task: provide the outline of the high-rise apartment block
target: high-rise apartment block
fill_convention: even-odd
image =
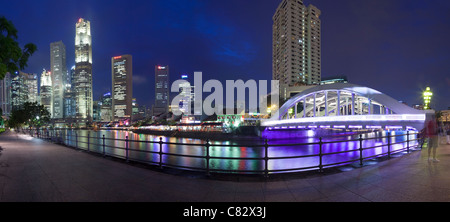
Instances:
[[[286,89],[287,87],[307,85],[316,85],[320,84],[321,78],[321,23],[320,19],[321,11],[312,5],[305,6],[302,0],[283,0],[277,9],[273,17],[273,80],[280,80],[280,89]],[[280,92],[282,96],[284,92]]]
[[[66,57],[66,51],[65,46],[62,41],[57,42],[50,43],[50,55],[52,79],[53,113],[53,118],[58,119],[64,119],[64,95],[66,83],[67,76]]]
[[[82,18],[80,18],[76,24],[75,49],[75,70],[73,86],[74,91],[75,95],[76,111],[76,117],[81,123],[85,122],[92,121],[93,113],[93,102],[92,79],[92,41],[90,23],[89,21]]]
[[[112,70],[112,105],[113,117],[115,121],[121,121],[126,119],[131,120],[132,112],[132,56],[130,55],[123,55],[121,56],[113,57],[111,62]]]
[[[159,65],[155,67],[155,103],[153,107],[153,116],[158,116],[163,115],[168,113],[169,109],[169,66],[161,66]]]

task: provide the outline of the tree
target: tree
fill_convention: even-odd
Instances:
[[[7,20],[3,15],[0,18],[0,80],[4,79],[6,72],[13,73],[19,70],[23,70],[27,65],[28,60],[31,55],[37,50],[37,46],[31,43],[26,44],[23,49],[21,49],[18,42],[17,30],[14,26],[11,21]]]
[[[25,122],[26,121],[25,116],[26,116],[24,110],[13,110],[10,115],[9,120],[8,118],[7,124],[9,128],[18,128],[22,127],[22,126]]]
[[[50,121],[50,114],[48,110],[42,105],[38,105],[37,102],[32,103],[26,102],[22,109],[13,110],[8,121],[8,126],[11,128],[17,128],[26,125],[38,128],[42,126],[47,125]]]
[[[3,126],[4,124],[3,116],[3,112],[1,108],[0,109],[0,126]]]
[[[26,117],[27,117],[27,122],[26,122],[30,127],[34,127],[38,128],[42,126],[47,125],[50,121],[50,112],[42,105],[40,105],[36,102],[32,103],[28,102],[26,102],[23,109],[24,109]]]

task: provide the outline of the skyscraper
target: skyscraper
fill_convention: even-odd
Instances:
[[[101,122],[109,122],[113,120],[112,116],[112,112],[111,108],[112,104],[111,92],[107,92],[106,94],[105,92],[101,98],[101,104],[102,102],[100,109]]]
[[[66,122],[70,122],[70,120],[66,118],[73,118],[77,115],[76,114],[75,93],[72,84],[75,71],[75,66],[73,66],[67,73],[65,82],[64,99],[64,106],[63,104],[64,110],[64,118],[68,121]]]
[[[27,85],[28,91],[28,100],[26,101],[30,102],[35,103],[33,102],[38,102],[38,83],[37,74],[35,74],[29,73],[31,74],[27,74],[25,80],[25,85]]]
[[[191,86],[190,82],[188,82],[188,76],[187,74],[183,74],[182,76],[181,74],[181,79],[187,81],[179,84],[180,94],[178,95],[182,97],[182,98],[179,105],[179,108],[182,113],[186,115],[192,115],[194,108],[193,110],[194,105],[193,102],[195,101],[194,96],[195,96],[194,91],[194,86]]]
[[[66,63],[66,53],[65,46],[62,41],[57,42],[50,43],[50,54],[52,79],[53,113],[53,118],[60,119],[64,118],[64,95],[66,83],[67,70]]]
[[[40,88],[40,104],[44,106],[49,112],[51,117],[53,117],[53,105],[52,86],[52,81],[51,72],[44,69],[41,75]]]
[[[320,83],[321,79],[321,22],[319,18],[321,11],[312,5],[305,6],[302,0],[283,0],[277,9],[273,17],[273,80],[280,80],[280,89],[293,86],[306,85],[315,85]],[[286,92],[281,92],[282,95]]]
[[[91,35],[90,22],[82,18],[80,18],[76,24],[75,49],[75,72],[73,86],[75,95],[76,111],[76,117],[81,123],[85,122],[92,121],[93,111],[93,102],[92,79],[92,40]]]
[[[132,115],[132,55],[123,55],[121,56],[113,57],[111,62],[112,70],[112,105],[113,117],[114,121],[119,121],[127,119],[130,120]]]
[[[161,66],[159,65],[155,67],[155,103],[153,107],[153,116],[158,116],[162,114],[167,114],[169,109],[169,66]]]
[[[29,95],[27,82],[26,81],[28,78],[28,74],[20,71],[12,75],[11,82],[11,106],[12,110],[17,110],[22,109],[25,102],[28,102],[28,95]]]

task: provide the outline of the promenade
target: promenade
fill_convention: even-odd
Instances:
[[[162,171],[143,166],[93,154],[58,145],[25,135],[8,131],[0,135],[0,202],[349,202],[445,202],[450,201],[450,145],[441,144],[437,149],[439,163],[429,162],[426,147],[421,151],[415,151],[409,154],[396,156],[391,159],[362,167],[343,167],[323,173],[313,173],[289,175],[272,175],[267,181],[263,177],[247,176],[232,176],[212,175],[211,179],[201,174],[167,169]]]

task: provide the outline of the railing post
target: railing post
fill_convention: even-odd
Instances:
[[[409,129],[407,132],[407,153],[409,153]]]
[[[76,145],[75,148],[78,149],[78,134],[79,133],[75,132],[76,141]]]
[[[206,147],[206,175],[209,176],[210,176],[210,151],[209,153],[210,146],[210,142],[208,138],[205,145]]]
[[[391,155],[391,149],[390,140],[391,134],[392,133],[388,132],[388,156],[390,159]]]
[[[264,143],[265,151],[265,158],[264,156],[265,164],[265,170],[264,168],[265,177],[268,178],[268,172],[269,174],[268,167],[268,159],[269,161],[268,152],[268,147],[269,147],[268,143],[268,139],[265,139],[265,145]]]
[[[126,162],[129,162],[129,158],[128,147],[128,137],[127,135],[125,139],[126,151]]]
[[[90,152],[90,133],[88,130],[87,137],[87,151]]]
[[[323,143],[322,141],[322,137],[319,138],[319,143],[320,147],[319,154],[320,159],[319,166],[319,172],[323,172],[323,164],[322,155],[323,157],[322,148]]]
[[[105,136],[103,133],[102,140],[103,152],[103,156],[105,156]]]
[[[363,163],[363,148],[362,144],[363,140],[362,138],[362,134],[360,134],[359,137],[359,141],[360,149],[359,147],[360,153],[360,164],[362,167]]]
[[[163,141],[162,137],[159,137],[159,166],[161,170],[162,168],[162,154],[163,156],[162,147],[163,143],[162,139]]]

